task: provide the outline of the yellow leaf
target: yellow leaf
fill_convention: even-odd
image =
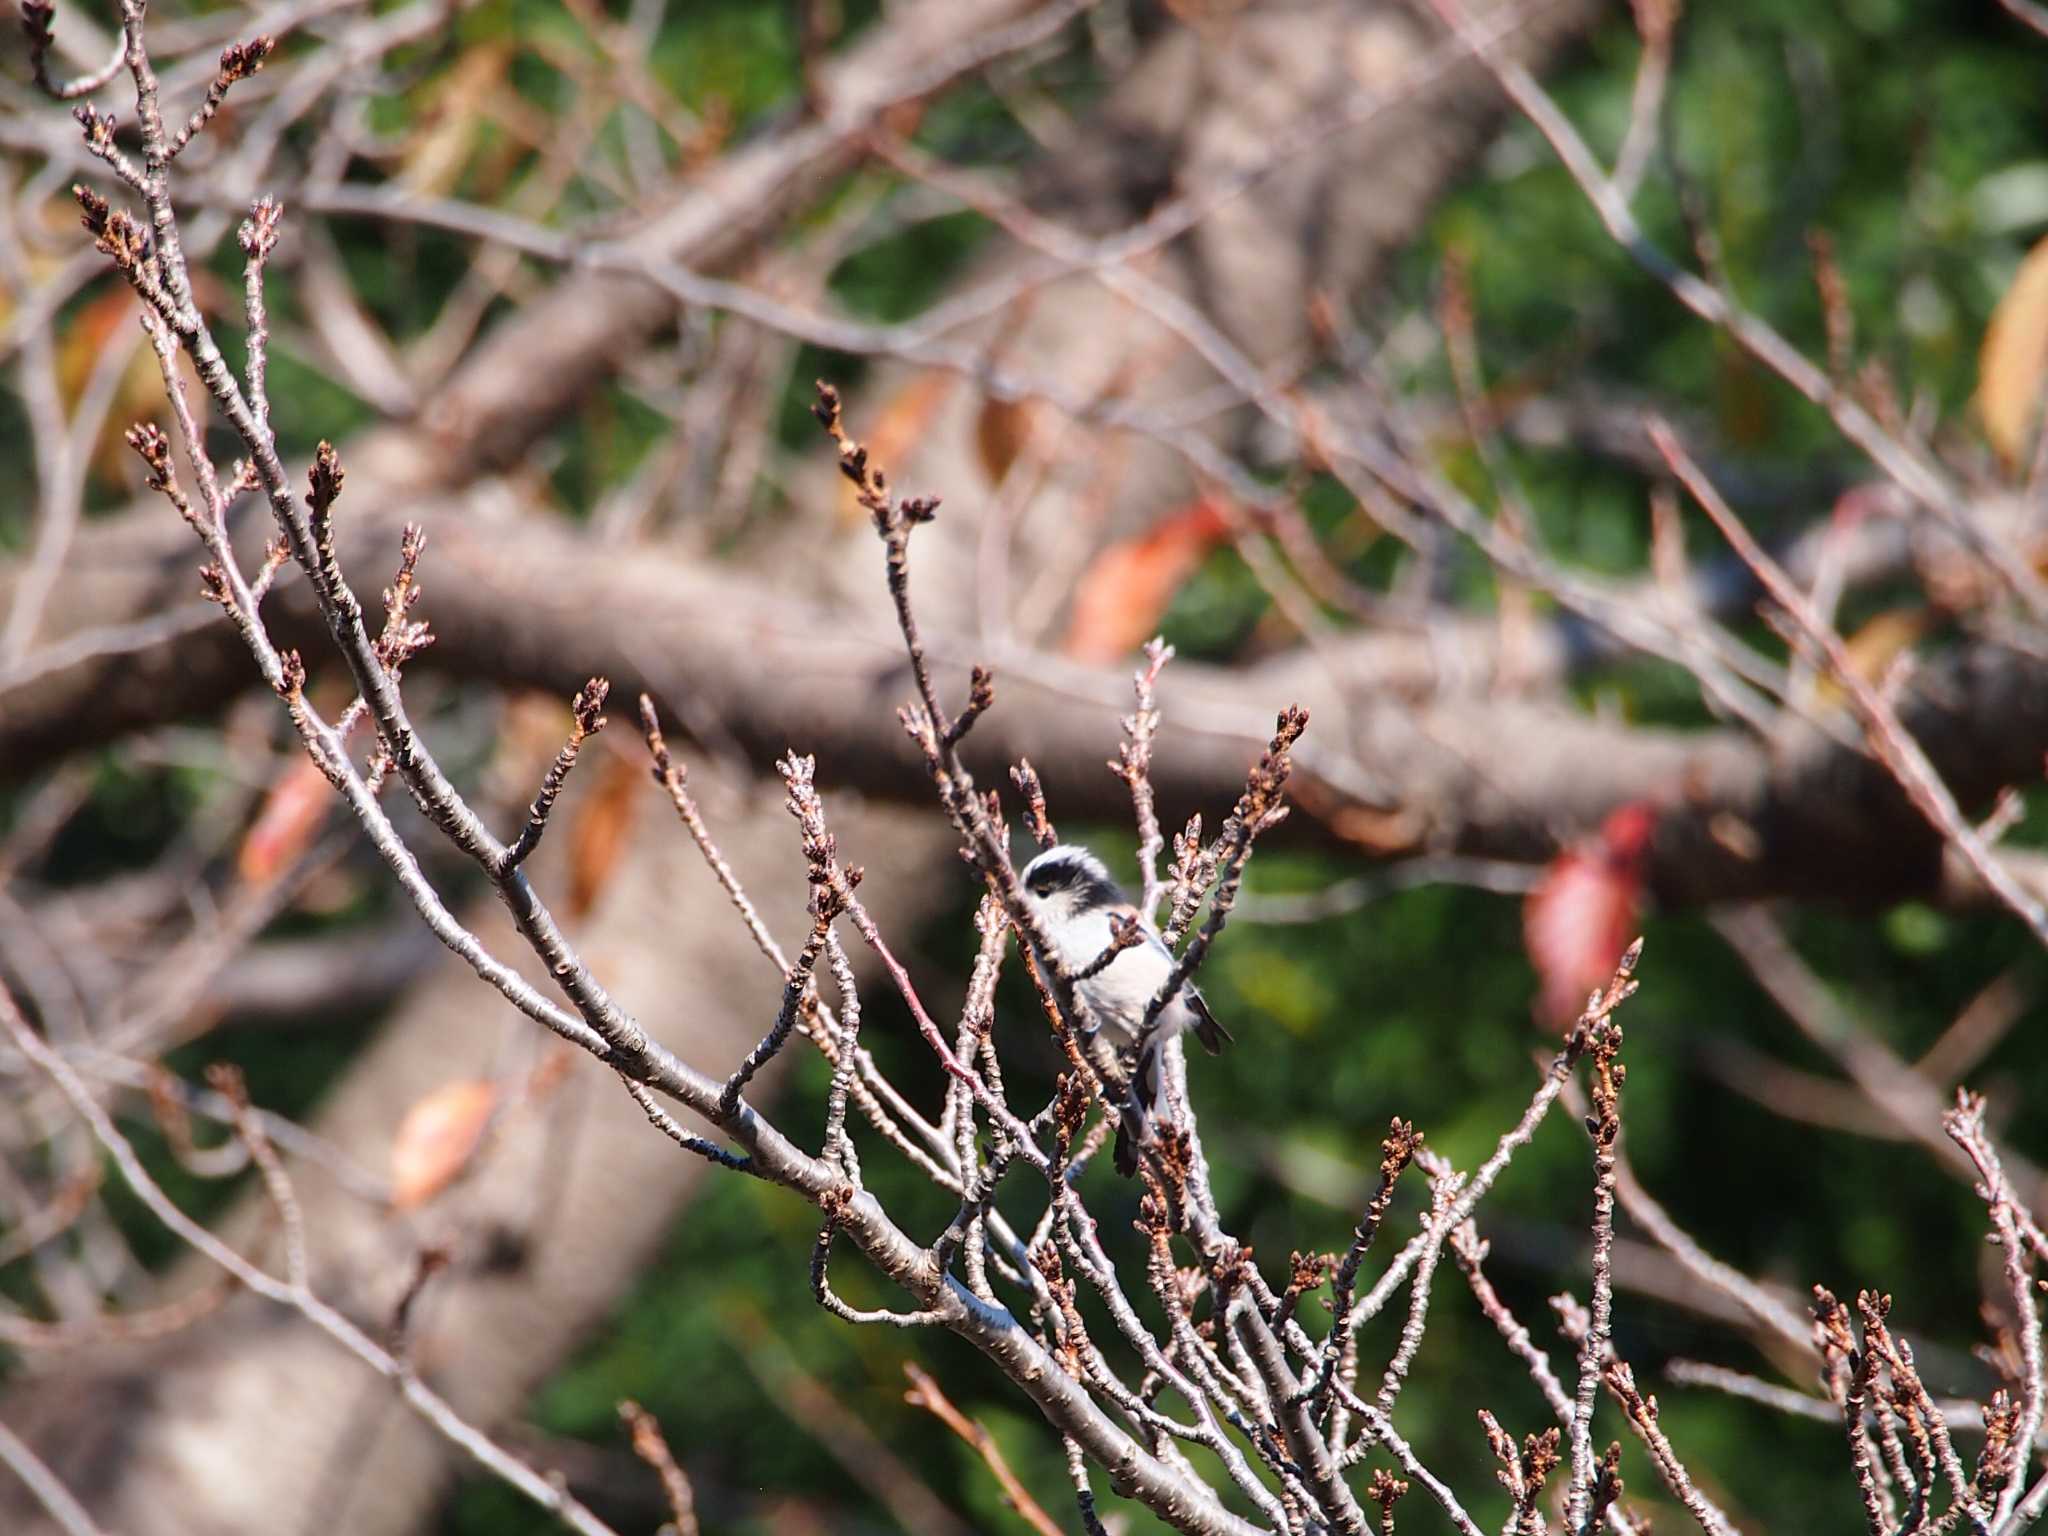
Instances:
[[[426,87],[427,110],[405,146],[398,179],[411,192],[426,196],[444,196],[456,186],[485,125],[484,105],[505,78],[513,56],[510,43],[498,42],[464,50],[447,73]]]
[[[1925,637],[1934,621],[1933,611],[1925,607],[1903,607],[1878,612],[1843,643],[1852,670],[1860,680],[1874,686],[1880,684],[1895,659]],[[1823,704],[1840,704],[1846,693],[1839,681],[1831,674],[1822,676],[1816,683],[1815,698]]]
[[[2035,429],[2044,378],[2048,371],[2048,238],[2031,249],[1993,313],[1980,355],[1977,408],[1990,441],[2009,468],[2024,460]]]

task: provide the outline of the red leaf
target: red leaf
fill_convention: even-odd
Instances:
[[[1609,814],[1597,835],[1558,854],[1524,905],[1524,943],[1542,985],[1535,1011],[1540,1021],[1562,1030],[1581,1014],[1591,993],[1607,984],[1622,953],[1638,934],[1645,877],[1657,813],[1653,805],[1632,801]]]

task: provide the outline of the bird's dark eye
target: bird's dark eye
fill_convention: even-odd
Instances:
[[[1027,883],[1031,894],[1042,898],[1050,894],[1057,882],[1057,877],[1053,871],[1043,869],[1033,874]]]

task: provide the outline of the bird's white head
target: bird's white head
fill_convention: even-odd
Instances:
[[[1020,880],[1027,899],[1048,921],[1068,920],[1101,908],[1126,904],[1126,898],[1100,859],[1087,849],[1078,845],[1060,844],[1041,852],[1021,871]]]

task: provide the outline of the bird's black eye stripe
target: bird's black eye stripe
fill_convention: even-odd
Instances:
[[[1084,910],[1116,905],[1123,900],[1122,893],[1113,881],[1086,871],[1079,871],[1072,884],[1077,898],[1077,905]]]
[[[1042,898],[1049,895],[1061,882],[1060,867],[1048,867],[1035,872],[1027,883],[1032,894]]]

